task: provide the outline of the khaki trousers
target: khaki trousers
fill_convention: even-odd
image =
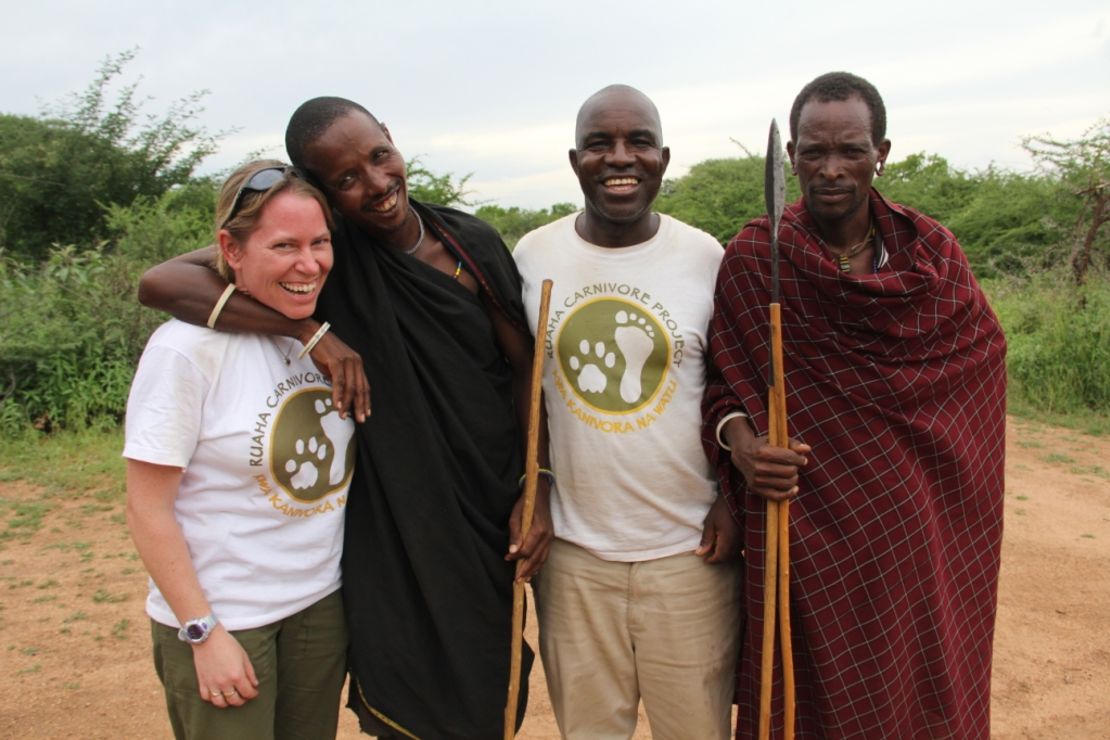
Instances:
[[[534,580],[541,653],[553,710],[563,737],[587,740],[627,740],[635,730],[639,700],[643,700],[654,740],[706,740],[731,738],[731,710],[735,689],[735,671],[739,641],[740,563],[708,565],[691,553],[635,563],[603,561],[572,544],[556,539],[542,572]]]

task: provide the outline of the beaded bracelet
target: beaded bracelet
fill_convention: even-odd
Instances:
[[[556,479],[553,471],[547,468],[539,468],[537,472],[538,474],[547,478],[551,487],[554,487]],[[524,486],[523,485],[527,476],[526,474],[521,476],[518,482],[518,487]]]
[[[235,284],[231,283],[225,289],[213,308],[207,321],[207,328],[214,329],[217,320],[225,305],[232,294],[235,290]]]
[[[330,328],[330,323],[325,321],[307,343],[298,355],[298,359],[302,359],[315,347]]]

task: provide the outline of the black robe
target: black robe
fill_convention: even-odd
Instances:
[[[343,567],[344,594],[350,635],[351,707],[365,719],[364,728],[374,733],[427,738],[501,738],[509,672],[513,563],[506,562],[509,519],[523,469],[519,428],[511,394],[510,368],[498,344],[487,310],[499,310],[526,332],[519,276],[509,253],[494,229],[475,218],[455,210],[414,204],[427,226],[476,278],[489,308],[449,275],[371,239],[341,222],[335,236],[336,262],[320,301],[320,310],[338,336],[362,356],[371,388],[372,416],[357,429],[358,459],[347,506]],[[518,725],[523,716],[532,652],[525,646]]]

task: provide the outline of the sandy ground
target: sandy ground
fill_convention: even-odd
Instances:
[[[126,532],[119,493],[91,490],[75,497],[45,497],[40,489],[15,481],[0,486],[0,568],[0,738],[170,738],[160,691],[150,660],[148,623],[142,611],[147,579]],[[1070,431],[1010,420],[1008,438],[1006,518],[993,690],[994,738],[1110,738],[1110,440],[1090,438]],[[533,701],[520,738],[558,738],[540,669],[532,678]],[[340,738],[358,737],[353,717],[342,711]],[[651,737],[643,719],[637,737]],[[535,644],[533,618],[529,641]]]

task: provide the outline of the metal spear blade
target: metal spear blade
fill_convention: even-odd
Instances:
[[[784,208],[785,190],[785,182],[783,164],[783,151],[777,122],[772,118],[768,140],[768,147],[765,162],[765,202],[769,221],[771,273],[771,304],[778,304],[780,300],[779,252],[779,229]],[[775,364],[775,352],[771,351],[771,360],[768,365],[768,385],[774,388],[778,374]]]
[[[783,171],[783,151],[777,122],[772,118],[769,132],[767,153],[765,163],[765,204],[770,225],[770,252],[772,276],[772,303],[779,303],[779,228],[784,208],[785,190],[785,181]]]

